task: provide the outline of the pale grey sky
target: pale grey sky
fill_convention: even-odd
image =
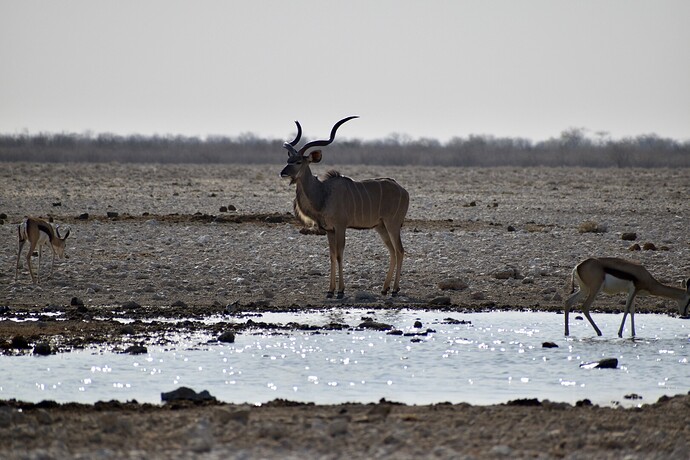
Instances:
[[[123,134],[237,135],[250,132],[263,137],[284,139],[294,134],[294,118],[301,121],[308,139],[327,136],[334,121],[353,113],[362,117],[341,128],[342,137],[372,139],[396,133],[442,140],[476,133],[544,140],[574,126],[608,132],[615,138],[652,133],[680,140],[690,140],[690,0],[470,1],[314,1],[310,0],[272,1],[68,1],[0,0],[0,132],[108,132]]]

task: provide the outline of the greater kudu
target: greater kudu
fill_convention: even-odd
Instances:
[[[294,140],[283,145],[289,151],[287,164],[279,175],[284,178],[291,178],[290,184],[296,184],[296,197],[294,201],[294,211],[296,216],[304,225],[316,228],[319,232],[327,234],[330,253],[330,283],[326,298],[332,298],[335,290],[335,267],[338,263],[338,287],[337,298],[343,298],[345,286],[343,275],[343,256],[346,228],[363,229],[374,229],[378,232],[390,253],[389,267],[382,290],[383,295],[387,294],[395,271],[395,278],[391,295],[396,296],[399,291],[399,282],[404,254],[400,233],[409,205],[409,193],[394,180],[389,178],[381,178],[356,181],[342,175],[336,171],[329,171],[323,181],[312,174],[309,164],[321,162],[322,150],[309,150],[315,147],[322,147],[331,144],[339,127],[357,116],[351,116],[341,120],[334,125],[328,140],[319,140],[308,142],[298,150],[294,149],[301,137],[302,132],[301,125],[296,120],[297,134]]]

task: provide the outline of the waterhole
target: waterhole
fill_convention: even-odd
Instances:
[[[259,404],[278,398],[322,404],[353,402],[369,403],[384,399],[410,404],[457,403],[492,404],[525,398],[573,403],[587,398],[595,404],[629,406],[655,402],[660,396],[689,392],[690,321],[664,315],[638,314],[636,320],[638,338],[616,337],[621,315],[595,314],[595,319],[605,335],[597,338],[588,322],[571,318],[571,338],[563,337],[563,315],[543,312],[495,312],[462,314],[449,312],[401,310],[391,311],[335,310],[301,314],[279,313],[263,314],[261,322],[323,325],[336,322],[349,325],[347,329],[311,331],[296,330],[241,332],[233,343],[220,343],[208,335],[179,333],[172,344],[145,343],[148,353],[139,355],[116,353],[107,348],[92,347],[43,357],[29,355],[0,357],[0,398],[37,402],[42,400],[89,403],[112,400],[161,403],[161,393],[184,386],[209,393],[224,402]],[[403,335],[357,328],[363,317],[391,325]],[[619,360],[616,369],[587,368],[580,365],[608,358]],[[543,342],[554,342],[557,348],[543,348]]]

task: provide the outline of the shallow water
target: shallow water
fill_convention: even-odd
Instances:
[[[571,318],[571,338],[563,337],[563,315],[541,312],[499,312],[456,314],[450,312],[336,310],[305,314],[266,314],[254,320],[276,323],[296,322],[321,325],[335,321],[357,327],[364,315],[408,333],[433,330],[429,335],[412,337],[367,330],[322,331],[318,333],[307,331],[241,333],[233,344],[210,342],[212,336],[181,334],[173,347],[147,343],[148,355],[117,354],[102,348],[90,348],[45,357],[33,356],[0,356],[0,398],[37,402],[46,399],[62,402],[93,402],[110,399],[160,403],[160,393],[184,386],[208,391],[218,399],[226,402],[258,404],[278,398],[314,403],[375,402],[382,398],[409,404],[451,403],[494,404],[525,397],[572,403],[587,398],[596,404],[629,406],[655,402],[660,396],[687,393],[690,388],[690,321],[663,315],[636,314],[637,339],[615,337],[622,315],[594,314],[594,318],[606,336],[596,337],[589,323]],[[618,369],[585,369],[580,364],[607,358],[618,358]],[[559,348],[542,348],[544,341],[556,342]],[[445,318],[466,321],[472,324],[450,324]],[[421,330],[412,327],[416,319],[423,323]],[[633,392],[644,399],[625,399]]]

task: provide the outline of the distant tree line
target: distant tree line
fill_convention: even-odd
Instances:
[[[594,137],[586,136],[586,129],[572,128],[562,132],[559,137],[536,142],[520,138],[505,138],[483,135],[454,138],[444,143],[429,138],[413,139],[407,136],[395,134],[380,140],[360,140],[342,138],[328,147],[330,163],[347,164],[465,166],[575,166],[602,167],[690,167],[690,141],[681,142],[652,134],[614,140],[605,133],[597,133]],[[281,140],[262,139],[252,134],[229,137],[213,136],[205,138],[178,136],[154,136],[102,134],[44,133],[0,135],[0,161],[55,162],[192,163],[254,163],[269,164],[282,162],[287,157]]]

